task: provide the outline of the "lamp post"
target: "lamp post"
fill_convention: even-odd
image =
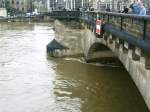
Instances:
[[[34,2],[35,1],[31,0],[30,5],[32,13],[34,10]]]
[[[41,13],[41,0],[38,0],[38,12]]]
[[[47,10],[49,13],[51,9],[50,8],[50,0],[47,0]]]
[[[82,1],[81,5],[83,9],[83,3],[84,5],[83,0]]]

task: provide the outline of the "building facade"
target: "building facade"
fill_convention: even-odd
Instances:
[[[11,10],[17,11],[20,12],[18,11],[27,12],[31,10],[31,0],[7,0],[6,5],[7,8],[11,8],[9,9]]]
[[[46,12],[50,11],[50,0],[34,0],[32,3],[33,11],[36,10],[40,13]]]
[[[130,0],[98,0],[97,2],[97,6],[96,4],[94,8],[97,7],[97,10],[103,10],[101,11],[106,10],[107,10],[110,11],[108,10],[113,11],[119,11],[123,10],[124,7],[129,7],[129,5],[133,2]]]
[[[6,7],[8,11],[21,12],[32,12],[36,10],[39,12],[47,12],[53,10],[61,10],[65,9],[70,10],[76,10],[80,8],[83,8],[88,9],[93,8],[95,10],[101,11],[105,10],[109,10],[110,9],[112,11],[119,11],[123,10],[124,6],[130,7],[129,6],[132,2],[133,4],[133,0],[0,0],[0,8]],[[150,0],[140,0],[144,3],[147,10],[150,9]]]
[[[6,7],[7,11],[13,13],[24,12],[24,13],[28,12],[32,12],[35,11],[36,8],[38,11],[39,12],[48,12],[46,11],[50,10],[50,0],[0,0],[0,7]]]

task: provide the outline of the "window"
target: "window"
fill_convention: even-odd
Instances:
[[[16,4],[19,5],[19,1],[17,1]]]
[[[9,0],[8,2],[7,0],[7,4],[10,4]]]
[[[12,0],[12,4],[14,4],[14,0]]]

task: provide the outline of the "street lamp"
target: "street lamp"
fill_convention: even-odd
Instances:
[[[33,12],[34,10],[34,1],[32,0],[30,2],[31,11]]]

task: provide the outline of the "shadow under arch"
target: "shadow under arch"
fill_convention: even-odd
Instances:
[[[96,42],[92,45],[91,46],[88,51],[86,58],[86,62],[90,63],[93,62],[99,62],[105,64],[121,64],[120,61],[114,52],[112,52],[112,50],[103,44]]]

